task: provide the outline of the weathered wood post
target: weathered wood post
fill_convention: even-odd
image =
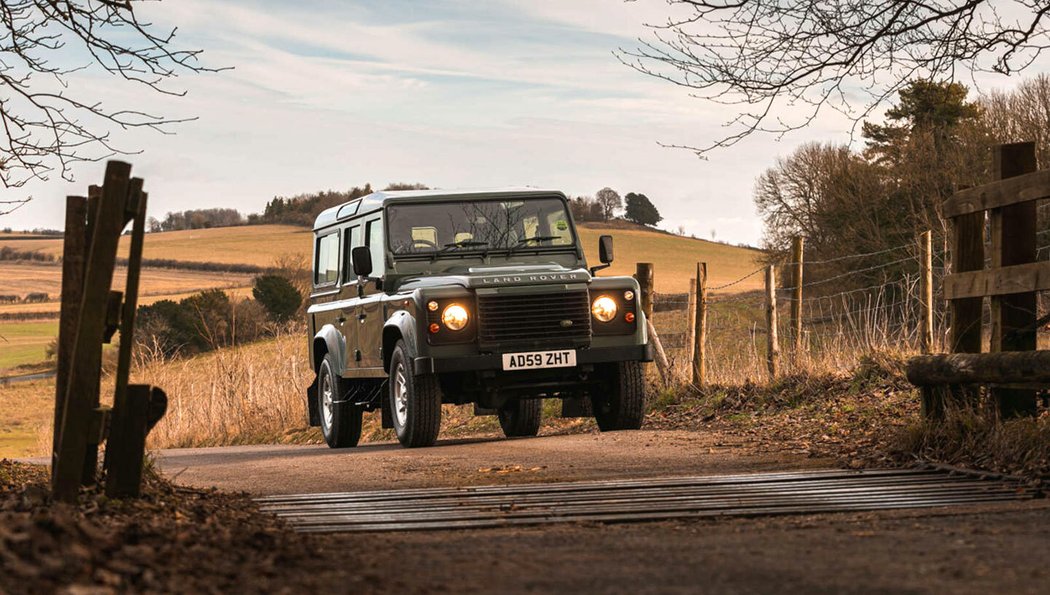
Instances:
[[[653,291],[654,273],[652,263],[644,263],[640,262],[636,264],[636,274],[635,276],[640,288],[639,297],[641,307],[644,314],[647,318],[651,318],[653,314]]]
[[[990,266],[996,268],[1036,262],[1037,201],[1027,201],[989,209],[991,261]],[[991,296],[991,331],[990,352],[1036,350],[1037,293],[1029,292]],[[1023,142],[997,146],[993,151],[993,171],[996,179],[1005,179],[1037,171],[1035,142]],[[1033,415],[1036,411],[1036,391],[1030,389],[996,388],[992,390],[1002,417],[1013,417],[1021,415]]]
[[[779,347],[777,326],[778,322],[776,298],[776,282],[775,265],[768,265],[766,273],[766,314],[767,336],[767,367],[769,372],[770,380],[774,380],[778,374]]]
[[[669,379],[670,370],[664,349],[655,328],[653,320],[653,299],[654,273],[652,263],[636,263],[636,279],[639,284],[639,303],[646,319],[647,330],[654,349],[655,361],[662,380],[667,383]]]
[[[707,316],[707,263],[698,263],[695,287],[695,308],[694,323],[696,328],[694,333],[695,343],[693,347],[692,370],[692,383],[698,387],[703,386],[706,381],[706,340],[707,328],[706,324]]]
[[[923,354],[928,354],[932,352],[934,347],[933,322],[933,289],[932,266],[932,231],[925,231],[919,235],[919,244],[921,256],[921,275],[920,302],[922,319],[920,336],[921,340],[921,349]]]
[[[793,335],[795,359],[799,357],[803,349],[803,331],[802,316],[803,292],[804,238],[800,236],[794,238],[792,250],[793,270],[793,292],[791,314],[791,326]]]
[[[67,202],[63,248],[61,299],[59,332],[56,357],[56,378],[52,465],[52,474],[55,470],[60,441],[60,434],[71,358],[77,330],[77,312],[83,292],[83,276],[86,257],[86,238],[87,198],[69,195]]]
[[[82,482],[93,483],[97,452],[89,452],[93,424],[100,423],[97,417],[102,344],[107,330],[107,319],[102,314],[110,310],[111,286],[120,232],[126,221],[124,215],[130,170],[130,164],[112,160],[107,165],[103,190],[95,214],[88,212],[90,233],[82,299],[77,310],[77,331],[72,350],[61,419],[58,450],[53,473],[53,495],[57,501],[74,502]]]
[[[686,354],[686,361],[690,369],[686,376],[687,378],[693,376],[693,364],[695,351],[696,321],[697,280],[697,278],[691,278],[689,282],[687,305],[686,313],[687,317],[685,346]]]

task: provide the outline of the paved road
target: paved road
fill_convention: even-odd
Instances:
[[[708,474],[834,467],[834,461],[773,453],[756,453],[745,448],[739,439],[708,433],[645,430],[636,432],[595,433],[519,439],[442,440],[435,448],[405,449],[394,443],[369,444],[353,449],[333,450],[321,445],[287,445],[162,450],[157,460],[162,470],[186,485],[248,491],[257,495],[459,485]]]

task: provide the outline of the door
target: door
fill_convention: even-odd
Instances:
[[[385,294],[377,288],[375,282],[368,282],[365,288],[365,295],[357,305],[357,351],[359,355],[361,368],[382,369],[382,329],[385,321],[383,299]],[[381,219],[376,218],[365,223],[365,245],[369,247],[372,260],[372,277],[382,277],[385,270],[385,250],[383,238]]]
[[[356,354],[358,329],[356,320],[358,303],[356,278],[353,273],[351,255],[352,247],[362,245],[361,228],[359,224],[344,230],[341,282],[342,289],[340,294],[341,302],[341,307],[338,312],[338,318],[339,328],[346,341],[345,368],[346,372],[360,367],[359,359]]]

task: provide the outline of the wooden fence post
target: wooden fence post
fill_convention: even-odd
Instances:
[[[920,299],[922,319],[921,336],[921,348],[923,354],[930,354],[933,350],[933,290],[932,267],[932,234],[930,230],[920,233],[919,242],[921,257],[921,280]]]
[[[778,322],[776,298],[776,282],[775,265],[768,265],[766,273],[766,314],[767,336],[767,363],[770,379],[774,380],[777,376],[778,372],[779,349],[777,328]]]
[[[991,267],[996,268],[1036,262],[1037,201],[1028,201],[989,210],[990,229]],[[1037,293],[1028,292],[991,297],[991,333],[990,352],[1036,350]],[[1036,171],[1037,167],[1034,141],[1000,145],[993,150],[993,172],[996,179],[1005,179]],[[1035,414],[1037,402],[1034,389],[996,388],[991,391],[998,404],[1000,414],[1004,417]]]
[[[791,314],[791,326],[793,334],[795,356],[797,359],[803,348],[803,327],[802,320],[803,290],[804,238],[800,236],[794,238],[792,251],[793,267],[793,294]]]
[[[640,286],[639,296],[640,304],[643,312],[647,318],[651,318],[653,313],[653,291],[654,273],[652,263],[642,263],[640,262],[636,264],[636,279]]]
[[[97,460],[97,453],[88,453],[88,446],[98,403],[102,343],[106,332],[106,319],[102,314],[108,311],[113,272],[120,232],[127,220],[125,214],[130,164],[111,160],[107,165],[102,195],[95,214],[89,213],[91,236],[88,244],[83,296],[77,309],[78,327],[72,351],[61,420],[58,455],[53,474],[53,496],[57,501],[70,502],[76,501],[82,481],[93,481],[94,467],[86,475],[87,467]]]
[[[689,284],[686,314],[687,312],[686,337],[685,343],[686,355],[686,361],[689,362],[690,370],[686,377],[694,376],[692,369],[695,357],[696,315],[697,287],[697,278],[691,278]]]
[[[86,260],[86,244],[87,198],[70,195],[67,200],[63,248],[61,298],[59,332],[56,357],[56,378],[53,443],[52,448],[52,473],[54,473],[59,452],[60,437],[70,363],[75,342],[78,317],[77,312],[83,292],[83,282],[84,264]]]
[[[695,329],[694,333],[695,343],[693,347],[692,368],[692,383],[698,387],[703,386],[706,381],[706,339],[707,329],[706,325],[707,313],[707,263],[698,263],[695,287],[695,312],[694,319]]]

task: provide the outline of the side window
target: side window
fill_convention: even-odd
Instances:
[[[338,233],[331,233],[318,239],[316,248],[315,259],[314,284],[319,285],[331,284],[336,282],[338,278],[339,262],[339,237]]]
[[[344,264],[344,282],[350,282],[355,280],[352,263],[352,248],[356,246],[362,245],[361,230],[361,226],[358,225],[346,230],[344,236],[344,256],[343,260]]]
[[[381,220],[377,219],[368,222],[366,231],[367,237],[367,245],[369,246],[372,258],[373,275],[378,276],[382,275],[385,269],[384,254],[384,247]]]

